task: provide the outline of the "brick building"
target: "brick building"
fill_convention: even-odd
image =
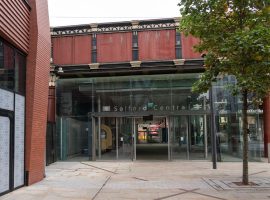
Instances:
[[[48,119],[47,146],[47,164],[59,160],[71,159],[76,156],[85,156],[92,160],[143,159],[163,159],[167,160],[188,159],[210,159],[212,146],[211,131],[210,104],[214,105],[218,143],[217,148],[218,157],[219,161],[234,160],[241,160],[242,150],[242,140],[241,131],[242,123],[241,110],[242,104],[240,98],[231,96],[225,85],[236,81],[234,77],[228,76],[218,80],[213,89],[213,102],[210,101],[209,93],[201,94],[192,93],[190,88],[204,70],[201,55],[193,51],[193,47],[199,40],[190,36],[185,36],[177,31],[179,23],[177,19],[164,19],[80,25],[51,28],[52,48],[52,59]],[[265,108],[250,107],[248,120],[250,132],[250,160],[260,160],[267,155],[267,146],[269,142],[269,99],[265,104]]]
[[[45,156],[45,140],[46,130],[48,95],[48,86],[50,58],[50,48],[51,48],[47,1],[43,0],[39,1],[35,0],[18,0],[14,1],[1,1],[0,4],[0,150],[0,195],[4,194],[22,186],[31,184],[42,180],[44,176]]]

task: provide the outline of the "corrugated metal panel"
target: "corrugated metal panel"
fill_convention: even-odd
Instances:
[[[133,33],[130,32],[126,33],[118,33],[98,34],[97,37],[97,60],[102,63],[105,62],[121,62],[128,61],[132,60],[132,34]]]
[[[175,30],[159,30],[157,31],[147,31],[139,32],[138,34],[139,54],[139,60],[164,60],[175,59]]]
[[[186,36],[183,34],[181,34],[182,50],[182,55],[184,59],[190,59],[201,58],[201,54],[194,51],[193,46],[199,43],[199,39],[196,38],[192,36]]]
[[[53,52],[53,60],[54,64],[64,65],[67,64],[89,64],[91,61],[91,38],[90,34],[85,36],[76,36],[62,37],[58,37],[52,38]]]
[[[73,64],[87,64],[91,63],[91,38],[88,34],[87,36],[75,36],[74,39],[74,60]]]
[[[16,0],[12,1],[0,1],[0,36],[4,38],[17,47],[26,53],[28,53],[29,43],[29,26],[30,12],[29,8],[25,5],[23,1],[19,0]]]

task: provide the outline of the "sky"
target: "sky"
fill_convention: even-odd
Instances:
[[[68,25],[87,24],[93,23],[112,22],[122,21],[139,20],[148,19],[169,18],[178,17],[180,16],[178,4],[180,0],[48,0],[50,23],[51,27]]]

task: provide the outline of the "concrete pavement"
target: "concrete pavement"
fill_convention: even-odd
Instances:
[[[159,161],[137,161],[133,162],[129,161],[100,161],[96,162],[84,161],[82,162],[58,162],[46,167],[46,178],[40,182],[28,187],[24,187],[6,195],[0,197],[0,200],[101,200],[121,199],[126,200],[130,199],[155,200],[173,200],[178,199],[189,200],[224,200],[250,200],[270,200],[270,164],[261,162],[249,163],[250,169],[250,180],[254,184],[251,186],[239,186],[235,183],[241,182],[242,162],[228,162],[218,163],[218,169],[214,170],[211,162],[195,161],[177,161],[173,162]]]

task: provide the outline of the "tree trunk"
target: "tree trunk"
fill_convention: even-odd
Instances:
[[[247,103],[248,98],[248,94],[247,90],[244,90],[242,93],[243,100],[242,115],[243,124],[242,128],[243,136],[243,173],[242,182],[244,185],[248,185],[249,184],[248,169],[248,124],[247,117],[248,101]]]

